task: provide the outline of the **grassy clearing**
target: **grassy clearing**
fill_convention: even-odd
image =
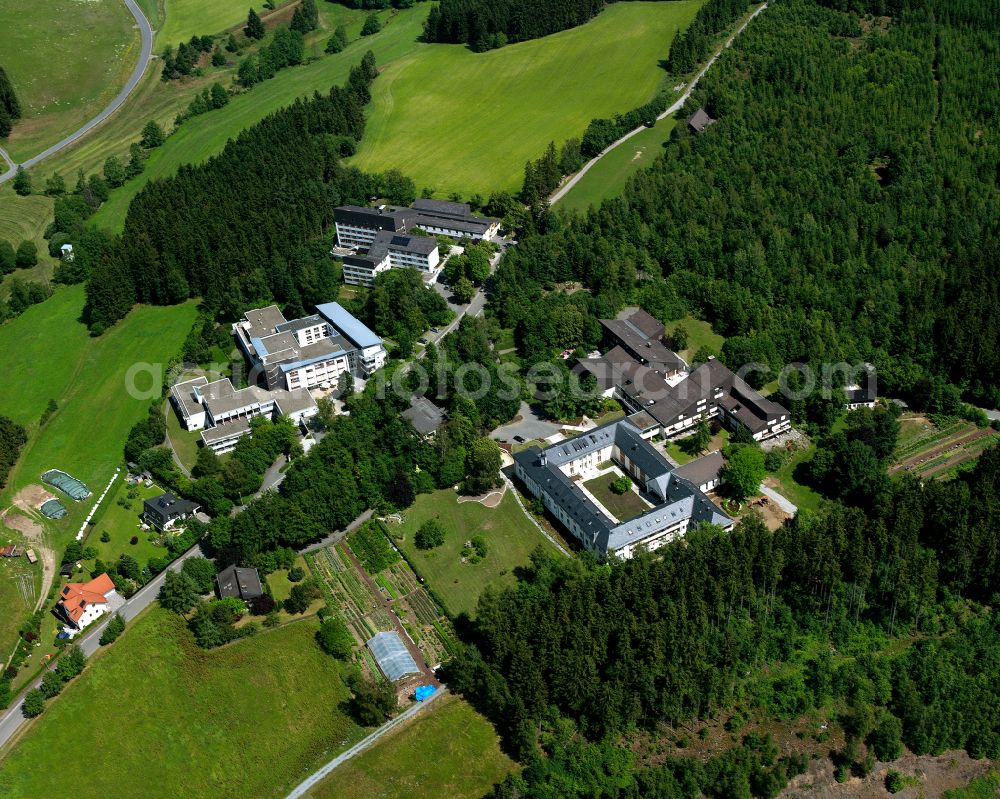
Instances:
[[[120,324],[100,338],[91,338],[78,320],[83,304],[83,286],[60,288],[53,297],[0,328],[0,350],[6,353],[5,365],[11,375],[33,375],[31,380],[11,380],[0,384],[0,406],[8,416],[29,427],[29,440],[2,496],[5,506],[15,491],[28,484],[37,482],[41,473],[49,468],[60,468],[83,480],[96,494],[101,491],[121,459],[121,448],[130,427],[145,414],[150,399],[134,399],[126,389],[126,372],[135,364],[163,365],[177,353],[196,315],[194,302],[176,307],[138,307]],[[49,524],[59,548],[79,526],[93,500],[76,503],[67,501],[70,512],[63,520]],[[60,407],[40,433],[36,426],[49,398],[56,399]],[[136,388],[148,388],[150,377],[145,373],[135,379]]]
[[[317,623],[307,621],[270,631],[219,650],[198,650],[180,618],[157,608],[142,617],[50,706],[0,766],[0,786],[5,797],[17,798],[61,795],[135,797],[152,795],[214,798],[282,795],[335,752],[356,741],[364,732],[337,710],[347,695],[334,660],[320,651],[313,638]],[[88,768],[66,771],[64,741],[96,741],[100,744],[88,747]]]
[[[439,195],[458,190],[461,194],[520,188],[525,161],[539,157],[549,142],[581,135],[591,119],[626,111],[649,100],[665,75],[657,63],[666,56],[674,33],[690,24],[701,0],[680,0],[670,3],[623,3],[606,7],[597,18],[581,26],[538,39],[479,54],[454,45],[419,45],[412,54],[388,66],[373,88],[372,115],[363,141],[353,164],[370,171],[395,167],[414,178],[418,187],[434,187]]]
[[[620,521],[626,521],[635,517],[650,509],[650,506],[641,499],[638,494],[631,490],[619,495],[611,490],[610,485],[619,475],[613,472],[592,479],[583,483],[584,487]]]
[[[526,564],[532,551],[538,546],[551,546],[519,509],[513,497],[507,494],[496,509],[490,509],[477,502],[458,502],[456,493],[448,488],[429,494],[420,495],[407,511],[404,525],[388,527],[393,535],[403,534],[403,540],[398,543],[418,572],[440,596],[452,616],[463,612],[474,613],[479,596],[487,586],[513,585],[515,567]],[[412,541],[419,525],[437,516],[446,530],[445,544],[429,552],[418,550]],[[476,534],[484,535],[488,546],[488,556],[478,564],[462,563],[461,552],[466,541]]]
[[[822,496],[813,489],[796,481],[794,476],[795,470],[802,462],[810,460],[815,450],[815,446],[806,448],[795,451],[782,467],[768,478],[769,485],[773,480],[774,488],[789,500],[801,510],[814,511],[818,510],[823,500]]]
[[[672,440],[674,441],[665,442],[664,447],[667,455],[679,465],[683,465],[701,456],[698,454],[691,454],[680,446],[680,442],[684,439]],[[722,427],[719,432],[713,436],[705,450],[705,454],[723,449],[729,442],[729,431]]]
[[[58,141],[91,118],[119,92],[138,59],[140,39],[131,14],[122,2],[68,2],[64,0],[0,0],[0,29],[3,33],[3,62],[22,103],[24,114],[6,143],[6,149],[16,161],[24,160]]]
[[[226,142],[274,111],[315,90],[325,90],[346,80],[350,67],[358,63],[368,48],[374,52],[379,64],[383,65],[411,50],[422,28],[426,5],[395,14],[382,12],[386,25],[381,33],[362,39],[356,39],[363,19],[362,12],[333,16],[320,6],[328,25],[336,19],[349,20],[348,29],[352,41],[342,53],[319,58],[309,64],[280,71],[275,77],[232,99],[226,107],[188,121],[159,148],[152,152],[144,173],[115,191],[94,217],[95,223],[114,230],[121,230],[130,201],[150,179],[173,175],[181,165],[201,162],[222,150]],[[323,53],[318,39],[315,49]]]
[[[688,347],[678,354],[689,363],[693,357],[701,347],[707,347],[715,354],[719,354],[726,339],[713,331],[710,323],[689,315],[677,320],[669,322],[665,325],[668,336],[676,328],[678,324],[683,325],[688,335]]]
[[[558,203],[557,207],[561,209],[584,211],[592,205],[597,206],[604,200],[619,196],[624,190],[627,180],[638,171],[651,165],[662,152],[676,123],[675,119],[671,117],[658,121],[656,125],[641,132],[600,159]]]
[[[464,701],[454,696],[436,700],[434,706],[409,724],[336,770],[307,795],[313,799],[435,799],[442,796],[451,799],[478,799],[487,794],[492,786],[517,767],[500,749],[498,737],[489,722]]]

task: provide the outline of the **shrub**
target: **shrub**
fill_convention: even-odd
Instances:
[[[27,693],[23,705],[23,711],[25,716],[29,718],[37,717],[43,712],[45,697],[39,689],[33,689]]]
[[[414,538],[414,542],[417,548],[423,550],[429,550],[434,548],[443,544],[445,539],[445,531],[443,526],[437,518],[427,520],[419,529]]]
[[[125,629],[125,622],[119,614],[116,614],[108,623],[100,638],[100,644],[103,646],[114,642]]]
[[[103,531],[100,537],[100,541],[104,543],[109,543],[111,540],[111,536],[109,532]]]
[[[305,570],[300,566],[293,566],[288,572],[288,579],[294,583],[300,582],[305,576]]]
[[[886,774],[885,781],[885,786],[887,791],[892,794],[897,793],[906,787],[906,782],[902,775],[897,771],[891,770]]]
[[[622,495],[631,490],[632,486],[632,482],[630,478],[626,476],[622,476],[613,481],[610,485],[611,491],[616,494]]]
[[[348,538],[348,543],[352,551],[361,562],[369,573],[374,574],[386,568],[399,560],[399,555],[390,543],[381,526],[378,522],[369,521],[359,530]]]
[[[252,615],[263,616],[267,616],[277,609],[277,604],[273,597],[267,594],[262,595],[251,599],[249,603]]]
[[[132,536],[130,540],[130,544],[132,545],[136,545],[139,541],[138,536]]]
[[[355,643],[354,638],[343,619],[337,616],[324,620],[316,634],[317,641],[322,649],[333,657],[340,659],[347,659],[351,654]]]

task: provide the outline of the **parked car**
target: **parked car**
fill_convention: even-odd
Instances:
[[[520,435],[516,435],[513,437],[515,442],[519,443],[523,443],[525,442],[525,438]]]

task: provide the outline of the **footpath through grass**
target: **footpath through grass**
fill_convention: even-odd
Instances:
[[[451,696],[439,700],[415,720],[340,767],[306,795],[314,799],[479,799],[487,794],[493,785],[515,769],[517,765],[500,750],[499,739],[491,724],[462,699]]]
[[[528,564],[531,552],[538,546],[552,547],[526,517],[508,491],[497,508],[488,508],[477,502],[459,502],[455,490],[443,489],[430,494],[422,494],[405,513],[406,520],[402,526],[389,525],[392,535],[403,534],[403,540],[397,543],[420,574],[442,599],[450,615],[455,616],[464,612],[474,614],[479,596],[488,586],[506,586],[514,583],[514,568]],[[418,550],[414,543],[414,535],[424,521],[438,517],[446,532],[445,544],[430,551]],[[488,547],[488,555],[480,563],[463,562],[461,553],[465,543],[476,535],[483,535]]]
[[[349,695],[340,678],[337,662],[320,650],[313,637],[319,625],[314,621],[299,622],[213,651],[199,650],[181,618],[156,607],[142,617],[54,701],[0,766],[0,794],[13,799],[65,795],[127,799],[157,796],[213,799],[281,796],[331,756],[358,740],[365,732],[337,709]],[[67,768],[66,742],[86,748],[86,767]]]
[[[649,167],[663,151],[677,120],[671,117],[657,122],[655,126],[637,134],[599,160],[557,204],[557,208],[569,210],[584,211],[592,205],[599,206],[602,201],[621,195],[629,178],[641,169]]]
[[[456,45],[420,45],[412,54],[388,66],[373,86],[373,104],[368,130],[352,163],[367,171],[396,168],[414,178],[418,188],[433,187],[440,196],[456,190],[462,195],[520,188],[525,161],[538,158],[551,140],[558,146],[569,137],[582,135],[590,119],[628,110],[649,100],[666,76],[657,63],[667,56],[672,37],[692,20],[702,0],[678,0],[670,3],[634,2],[610,5],[586,25],[481,54]]]
[[[121,89],[139,57],[140,39],[133,17],[122,2],[107,0],[96,2],[68,2],[64,0],[0,0],[0,57],[22,104],[24,117],[16,123],[5,147],[15,161],[23,161],[57,142],[97,114]]]

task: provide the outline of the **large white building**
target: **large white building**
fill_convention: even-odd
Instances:
[[[251,432],[250,419],[261,416],[271,419],[284,415],[299,423],[318,412],[315,400],[307,389],[285,390],[267,390],[254,385],[237,390],[227,377],[210,383],[203,375],[193,379],[175,384],[171,389],[171,399],[185,428],[189,430],[201,430],[202,443],[220,454],[231,451],[239,439]]]
[[[379,232],[402,233],[418,228],[434,235],[446,235],[455,239],[467,238],[482,240],[495,237],[499,231],[499,220],[473,215],[469,204],[437,200],[417,199],[410,208],[382,205],[374,208],[352,205],[336,207],[334,213],[338,245],[345,248],[367,249],[374,243]]]
[[[437,241],[432,238],[380,230],[375,233],[373,240],[367,244],[368,250],[367,254],[351,254],[342,256],[344,282],[351,285],[374,286],[377,275],[392,268],[412,268],[427,275],[433,275],[440,264],[440,256]]]
[[[671,465],[644,439],[640,430],[628,420],[620,420],[541,450],[535,446],[514,455],[516,474],[532,495],[541,499],[544,506],[587,549],[603,557],[610,554],[626,559],[641,549],[653,550],[685,534],[691,526],[704,522],[731,529],[734,523],[691,481],[677,474]],[[609,461],[632,480],[636,491],[648,509],[629,519],[618,519],[585,488],[585,481],[607,471]]]
[[[317,314],[288,322],[275,305],[248,311],[242,320],[233,325],[233,333],[240,348],[250,361],[255,370],[263,373],[265,385],[272,390],[282,388],[290,391],[312,388],[326,384],[333,386],[346,371],[357,377],[366,377],[384,365],[387,355],[381,339],[366,326],[334,301],[317,306]]]

